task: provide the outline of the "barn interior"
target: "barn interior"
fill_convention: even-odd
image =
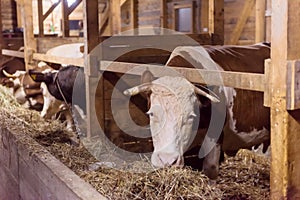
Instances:
[[[44,120],[39,111],[31,110],[19,105],[4,85],[0,87],[0,152],[0,179],[4,181],[0,185],[0,197],[4,199],[197,199],[295,199],[300,198],[299,145],[300,119],[299,86],[298,88],[300,50],[298,29],[300,20],[300,14],[296,8],[300,2],[292,0],[42,0],[1,0],[0,33],[1,68],[13,58],[21,59],[26,71],[36,68],[39,62],[43,61],[52,66],[71,65],[77,66],[84,70],[84,81],[85,93],[72,96],[77,100],[86,102],[84,120],[74,117],[76,128],[71,131],[66,129],[65,124],[58,119]],[[154,169],[150,161],[153,147],[149,124],[147,96],[139,95],[126,99],[122,96],[122,91],[140,83],[140,78],[145,69],[149,69],[157,77],[163,76],[161,66],[165,65],[174,49],[179,46],[218,45],[250,45],[261,42],[272,42],[270,59],[265,61],[264,73],[222,73],[225,86],[264,93],[264,107],[270,108],[270,120],[271,144],[266,154],[261,152],[262,145],[257,149],[240,150],[234,157],[226,155],[220,167],[219,177],[212,181],[201,172],[202,161],[198,159],[199,145],[185,154],[186,167],[180,168],[173,167],[161,169]],[[206,84],[204,80],[196,79],[195,73],[212,73],[179,67],[175,73],[182,73],[186,79],[198,84]],[[48,53],[56,46],[80,43],[80,48],[66,50],[58,55]],[[74,51],[79,52],[80,56],[67,55]],[[145,136],[140,137],[142,131]],[[80,139],[76,138],[80,132]]]

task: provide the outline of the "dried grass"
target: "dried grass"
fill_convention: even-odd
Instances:
[[[97,161],[84,147],[71,145],[70,133],[65,130],[64,125],[57,121],[46,121],[40,118],[39,113],[25,109],[18,105],[5,88],[0,86],[0,116],[1,120],[0,125],[14,131],[21,132],[34,138],[57,158],[76,173],[83,179],[95,187],[98,191],[109,199],[214,199],[269,199],[269,159],[245,150],[239,152],[237,156],[233,157],[228,157],[221,167],[220,175],[215,184],[212,184],[207,177],[200,172],[191,169],[187,167],[181,168],[169,168],[156,170],[146,173],[135,173],[102,167],[89,171],[89,167]],[[149,166],[149,161],[144,162],[130,163],[131,167],[139,168]],[[28,145],[30,149],[31,144]]]

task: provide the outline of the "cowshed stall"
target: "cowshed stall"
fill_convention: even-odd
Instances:
[[[269,22],[271,47],[271,60],[266,61],[264,73],[237,73],[227,72],[221,73],[225,86],[264,93],[264,106],[270,107],[271,149],[272,162],[270,163],[270,186],[263,181],[269,178],[269,174],[259,169],[269,170],[268,159],[257,157],[246,151],[239,152],[234,158],[226,158],[225,164],[220,166],[221,174],[215,185],[198,172],[187,169],[168,168],[140,176],[126,172],[112,171],[93,165],[96,161],[78,148],[72,145],[72,140],[66,139],[63,133],[55,131],[41,131],[40,136],[32,135],[40,143],[80,176],[91,183],[102,195],[111,198],[155,198],[195,198],[204,199],[209,197],[202,194],[219,199],[231,197],[246,198],[269,198],[269,193],[272,199],[286,199],[299,197],[297,167],[299,163],[297,158],[299,123],[297,82],[298,78],[298,42],[297,27],[298,18],[295,1],[267,0],[267,6],[272,5],[271,23],[265,18],[264,13],[270,17],[270,11],[259,1],[245,0],[242,8],[243,14],[236,24],[228,43],[233,45],[239,43],[245,44],[245,40],[240,40],[243,26],[251,20],[246,21],[252,8],[256,5],[255,42],[263,42],[266,38],[264,22]],[[69,23],[72,12],[82,5],[83,27],[79,26],[77,30],[79,36],[83,31],[84,38],[78,38],[84,45],[84,58],[63,58],[42,54],[39,47],[46,44],[47,38],[36,39],[34,35],[33,16],[33,1],[17,1],[19,16],[23,17],[24,53],[3,49],[2,53],[6,55],[24,57],[27,70],[31,69],[36,60],[65,64],[71,64],[84,67],[87,94],[86,121],[86,144],[97,134],[97,127],[115,133],[111,139],[121,143],[126,148],[135,148],[139,151],[138,145],[146,146],[152,139],[146,138],[139,140],[119,140],[120,127],[115,123],[110,105],[113,86],[118,82],[120,74],[126,73],[131,69],[136,68],[130,74],[138,78],[146,68],[155,71],[165,63],[172,50],[179,45],[193,45],[189,42],[180,40],[186,36],[159,35],[166,30],[154,28],[157,26],[187,33],[199,44],[224,44],[224,9],[228,6],[233,5],[235,1],[152,1],[148,4],[143,1],[94,1],[82,0],[70,5],[65,1],[58,1],[49,6],[47,12],[43,14],[43,5],[47,1],[37,1],[39,37],[43,36],[47,17],[60,3],[63,10],[61,32],[64,38],[71,34],[70,27],[76,23],[80,24],[78,18]],[[39,167],[32,162],[40,163],[38,154],[30,145],[25,145],[17,136],[20,131],[14,132],[14,127],[30,126],[29,132],[39,133],[39,126],[30,125],[34,120],[35,114],[16,114],[22,111],[10,114],[5,112],[14,123],[18,121],[22,124],[4,123],[1,133],[3,149],[8,150],[10,144],[17,153],[4,154],[2,171],[17,173],[5,179],[12,180],[0,193],[5,195],[12,194],[13,188],[20,192],[21,199],[30,199],[30,197],[51,198],[46,195],[60,188],[66,199],[69,197],[66,191],[83,197],[76,193],[77,183],[72,181],[66,183],[63,176],[52,170],[48,176],[61,178],[52,184],[46,183],[31,187],[22,171],[23,159],[28,166]],[[148,119],[138,104],[146,98],[139,100],[132,100],[132,118],[137,123],[145,125]],[[196,83],[204,83],[192,74],[198,72],[210,76],[214,71],[180,68],[175,71],[184,74],[185,78]],[[133,36],[99,37],[99,34],[112,36],[121,32],[143,27],[147,30],[149,23],[155,26],[150,28],[155,36],[141,35],[143,30],[132,31]],[[82,171],[78,173],[70,158],[75,150],[81,153],[78,157],[85,157],[85,164],[79,166]],[[101,58],[95,57],[92,53],[99,42],[103,42]],[[251,185],[262,190],[251,193],[245,191],[251,187],[241,185],[251,179]],[[82,183],[87,189],[86,195],[100,195],[89,185]],[[68,148],[59,153],[55,148],[56,142],[64,144]],[[43,162],[46,167],[58,162],[49,155],[49,162]],[[107,71],[105,78],[99,81],[96,74]],[[182,24],[181,16],[191,22],[189,27]],[[161,50],[161,41],[168,45],[169,51]],[[136,166],[132,162],[130,168],[146,168],[149,166]],[[141,12],[143,7],[149,9],[147,14]],[[49,43],[58,40],[49,37]],[[250,34],[248,33],[241,38],[248,38]],[[14,159],[19,160],[14,164],[10,161]],[[131,189],[122,191],[122,186]],[[50,35],[56,37],[56,33],[52,31]],[[170,180],[163,177],[177,177]],[[237,184],[243,188],[234,189]],[[53,185],[53,190],[45,186]],[[30,150],[21,151],[28,146]],[[23,154],[28,154],[29,158],[23,157]],[[113,177],[126,177],[123,179],[117,179]],[[39,146],[32,140],[33,146]],[[226,180],[236,183],[231,185]],[[95,106],[95,95],[98,100]],[[46,171],[42,167],[41,174]],[[3,177],[10,173],[2,173]],[[97,174],[100,170],[103,176]],[[99,183],[104,186],[99,188]],[[149,195],[149,190],[154,192]],[[90,176],[93,180],[87,180]]]

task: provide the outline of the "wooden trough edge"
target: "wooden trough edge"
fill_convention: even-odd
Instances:
[[[79,199],[83,200],[98,199],[106,199],[92,187],[92,186],[83,180],[67,167],[59,161],[32,138],[20,133],[13,133],[5,128],[0,127],[0,137],[2,142],[0,144],[0,179],[4,178],[7,179],[0,184],[0,195],[9,199],[13,197],[21,197],[21,199],[61,199],[59,200],[70,199],[74,200]]]

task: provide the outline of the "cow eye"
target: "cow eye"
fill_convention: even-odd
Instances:
[[[192,113],[194,114],[190,114],[188,117],[188,121],[191,121],[195,119],[196,118],[196,114]]]
[[[149,115],[149,117],[153,117],[154,116],[153,112],[149,111],[145,114]]]

